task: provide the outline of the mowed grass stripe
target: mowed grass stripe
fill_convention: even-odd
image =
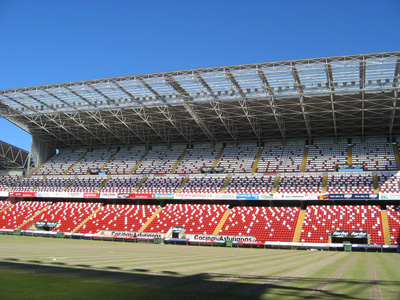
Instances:
[[[58,248],[53,247],[52,254],[41,257],[31,251],[27,254],[23,255],[19,253],[18,257],[29,259],[51,261],[53,257],[57,259],[57,263],[68,263],[73,260],[76,264],[83,264],[98,268],[113,266],[127,268],[147,266],[151,268],[152,264],[160,267],[155,270],[165,269],[177,263],[177,256],[179,265],[184,264],[184,269],[186,264],[196,265],[197,263],[193,261],[193,252],[198,254],[196,256],[198,261],[207,262],[211,264],[226,259],[228,266],[232,260],[236,261],[238,257],[238,252],[244,252],[244,260],[253,260],[253,256],[247,257],[249,251],[254,255],[254,250],[258,251],[258,256],[265,259],[265,250],[261,249],[249,249],[209,248],[207,252],[211,251],[227,258],[221,258],[215,255],[205,254],[204,247],[167,246],[138,244],[128,244],[122,246],[118,243],[93,241],[65,240],[68,243],[60,243],[59,239],[55,244],[61,246]],[[96,248],[82,256],[82,251],[72,249],[79,244],[78,250],[82,245],[85,249],[91,241],[103,247],[104,243],[112,243],[114,247],[110,247],[110,245],[105,245],[106,251],[102,250],[95,252]],[[157,255],[151,254],[147,251],[148,247],[158,250]],[[34,238],[36,243],[41,239],[47,244],[48,238]],[[282,256],[289,255],[278,251]]]
[[[264,295],[262,299],[275,299],[278,297],[284,297],[284,299],[298,299],[299,297],[323,299],[337,299],[341,298],[341,294],[336,291],[331,292],[325,289],[340,276],[341,269],[347,267],[351,261],[351,257],[347,257],[344,261],[342,255],[337,255],[322,262],[320,260],[317,264],[312,264],[298,271],[291,272],[291,275],[298,275],[296,276],[290,276],[289,272],[286,276],[279,277],[274,280],[270,280],[264,283],[268,288],[268,295]],[[238,291],[233,291],[237,294],[240,294],[240,290]],[[256,290],[252,291],[257,294],[259,291]]]
[[[372,298],[375,300],[381,300],[382,298],[381,289],[378,282],[377,282],[375,265],[373,261],[373,259],[370,253],[368,253],[368,260],[370,267],[370,281],[372,289]]]
[[[284,273],[295,268],[302,268],[298,261],[303,261],[308,262],[316,259],[310,258],[308,260],[305,252],[299,253],[301,260],[299,257],[293,256],[293,252],[289,250],[279,251],[286,254],[278,256],[274,253],[269,253],[270,250],[266,250],[266,256],[257,258],[250,263],[240,257],[236,257],[235,261],[229,264],[220,264],[217,266],[211,266],[210,272],[230,274],[243,274],[269,276],[276,276],[283,272]],[[200,265],[195,269],[191,269],[192,272],[198,272],[202,270],[202,265]]]
[[[204,257],[193,255],[182,257],[173,256],[168,259],[168,261],[156,261],[158,260],[143,261],[136,266],[146,266],[153,271],[160,271],[166,269],[184,274],[196,272],[215,272],[224,270],[226,268],[231,268],[235,266],[249,265],[250,266],[259,264],[264,261],[273,261],[277,258],[268,257],[267,254],[254,256],[242,253],[246,255],[230,255],[228,256],[226,251],[232,251],[229,249],[222,249],[218,253],[214,252],[213,255],[208,255]],[[278,256],[280,259],[291,255],[287,253],[283,253]],[[206,252],[210,249],[202,249]],[[187,247],[185,246],[175,246],[178,247]]]
[[[283,260],[281,263],[286,267],[280,270],[273,272],[270,270],[268,270],[264,277],[257,278],[250,278],[244,282],[251,283],[261,283],[265,285],[274,286],[283,286],[297,289],[296,288],[300,285],[303,289],[304,284],[304,280],[301,278],[308,278],[303,275],[311,270],[325,266],[323,265],[328,265],[335,264],[339,258],[340,259],[341,255],[330,256],[329,253],[325,252],[317,258],[315,257],[315,253],[309,254],[308,260],[300,259],[295,255],[296,260],[294,264],[289,265],[284,263]],[[295,284],[299,279],[299,277],[301,282],[297,285]],[[307,291],[313,291],[310,289]],[[305,282],[308,283],[307,279]]]
[[[227,251],[233,251],[230,249],[226,249],[226,248],[205,256],[201,255],[182,255],[177,256],[175,253],[171,256],[158,259],[154,257],[144,258],[138,258],[135,260],[126,261],[123,257],[120,262],[113,260],[112,265],[124,268],[129,268],[133,266],[140,268],[141,267],[145,267],[150,270],[155,272],[165,270],[169,270],[186,274],[185,270],[195,271],[196,268],[201,271],[214,269],[213,268],[217,265],[222,268],[222,266],[232,266],[233,263],[240,260],[242,265],[244,263],[252,264],[250,263],[258,264],[261,260],[265,260],[267,254],[254,256],[246,254],[242,256],[234,255],[227,255]],[[211,249],[198,249],[195,253],[197,254],[197,251],[207,252]],[[281,253],[282,256],[289,256],[290,254]],[[192,248],[189,246],[173,246],[176,247],[187,247]],[[105,264],[97,264],[96,266],[100,267]],[[269,260],[274,260],[274,258],[269,258]]]
[[[335,294],[340,292],[340,294],[351,295],[355,298],[360,299],[370,299],[372,289],[369,280],[369,264],[366,260],[366,256],[365,253],[347,253],[348,257],[351,258],[351,262],[345,269],[341,271],[341,276],[324,289],[330,293]],[[331,266],[334,268],[336,266]]]
[[[223,279],[224,283],[228,282],[224,289],[216,282],[221,280],[217,275],[212,279],[215,283],[208,282],[207,285],[201,284],[201,288],[214,289],[214,292],[218,295],[222,293],[233,295],[240,295],[245,298],[254,297],[259,294],[263,294],[262,299],[277,299],[277,297],[282,297],[282,299],[290,299],[294,296],[294,299],[305,296],[313,290],[310,288],[303,287],[313,281],[306,278],[290,276],[306,272],[310,268],[315,269],[315,265],[320,264],[335,264],[341,255],[335,255],[333,258],[328,255],[331,254],[326,252],[321,254],[318,259],[313,259],[313,264],[309,265],[299,257],[304,259],[304,255],[297,257],[297,253],[291,255],[297,258],[297,267],[293,268],[289,268],[289,272],[285,271],[280,272],[284,276],[271,276],[267,269],[264,276],[234,276]],[[199,288],[200,283],[194,282],[185,286],[185,290],[195,290]],[[312,258],[313,253],[307,253],[308,258]],[[298,286],[291,284],[294,282],[298,283]],[[344,254],[342,253],[335,253],[338,254]]]
[[[116,292],[112,299],[130,299],[135,292],[135,299],[165,299],[166,294],[170,299],[183,299],[182,294],[193,299],[290,299],[311,298],[340,299],[338,298],[370,299],[372,294],[370,259],[375,268],[376,282],[380,288],[383,299],[397,299],[400,292],[400,263],[398,254],[390,253],[370,253],[322,252],[285,250],[162,245],[92,241],[43,238],[0,236],[0,260],[17,261],[28,264],[12,265],[0,262],[0,281],[7,291],[0,291],[0,299],[24,299],[13,296],[11,289],[21,289],[14,281],[18,275],[26,275],[23,288],[30,289],[30,294],[24,291],[24,295],[40,295],[44,298],[70,299],[77,295],[73,293],[68,298],[60,296],[56,290],[59,289],[66,293],[65,286],[69,284],[77,289],[85,289],[87,285],[94,286],[93,293],[83,293],[85,299],[109,299],[110,294],[106,291],[102,292],[105,286]],[[40,280],[52,282],[44,288],[45,294],[32,283],[39,285]],[[34,257],[43,262],[35,263]],[[54,255],[58,261],[50,260]]]
[[[388,254],[376,253],[371,253],[375,267],[376,272],[377,276],[377,282],[379,285],[381,290],[381,294],[383,299],[399,299],[399,293],[398,289],[396,285],[400,285],[400,269],[399,265],[400,259],[400,255],[392,253]]]
[[[333,298],[339,298],[339,295],[349,295],[357,299],[398,299],[399,287],[400,282],[398,277],[396,281],[392,281],[385,285],[383,279],[387,273],[387,271],[380,271],[375,273],[376,277],[375,278],[376,282],[371,282],[371,263],[374,260],[369,260],[370,255],[376,255],[375,253],[348,253],[348,256],[351,260],[344,261],[341,263],[331,265],[331,268],[321,268],[316,272],[307,275],[308,278],[313,278],[312,282],[318,282],[318,278],[325,278],[325,280],[332,276],[328,281],[329,284],[325,285],[320,293],[317,294],[313,293],[316,298],[324,298],[328,297]],[[374,284],[370,283],[376,283],[381,289],[382,285],[390,287],[390,291],[381,294],[374,291]],[[304,283],[297,285],[297,282],[295,285],[305,288],[314,288],[314,287]],[[340,276],[333,275],[333,272],[338,272],[340,269]],[[378,256],[394,255],[389,253],[387,254],[377,254]],[[386,264],[381,264],[374,262],[375,266],[383,266]],[[320,282],[324,285],[323,281]]]

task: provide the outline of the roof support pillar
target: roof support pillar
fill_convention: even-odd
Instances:
[[[47,161],[50,158],[55,155],[55,147],[53,147],[42,141],[38,138],[34,136],[32,136],[31,143],[31,150],[30,148],[31,153],[35,160],[35,168],[39,167],[41,165]]]

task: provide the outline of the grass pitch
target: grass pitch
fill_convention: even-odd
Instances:
[[[297,299],[307,298],[316,299],[400,299],[400,255],[396,253],[332,252],[210,247],[161,245],[77,240],[32,237],[0,236],[0,299],[178,299]]]

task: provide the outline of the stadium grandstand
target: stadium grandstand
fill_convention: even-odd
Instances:
[[[0,115],[32,135],[31,153],[1,142],[0,179],[0,233],[131,240],[150,239],[176,242],[213,244],[233,242],[243,246],[312,246],[344,248],[345,243],[367,247],[397,249],[400,241],[400,159],[398,146],[400,134],[400,117],[398,100],[400,68],[400,52],[379,53],[316,58],[228,66],[128,76],[0,90]]]

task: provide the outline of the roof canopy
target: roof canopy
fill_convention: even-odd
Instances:
[[[1,141],[0,142],[0,170],[27,170],[29,165],[33,167],[34,161],[29,152]]]
[[[400,134],[398,95],[399,86],[400,52],[381,53],[330,57],[239,65],[99,79],[5,90],[0,90],[0,115],[4,117],[50,145],[57,147],[70,147],[108,145],[122,145],[162,143],[182,143],[253,140],[301,138],[312,140],[321,137],[378,136],[395,136]]]

